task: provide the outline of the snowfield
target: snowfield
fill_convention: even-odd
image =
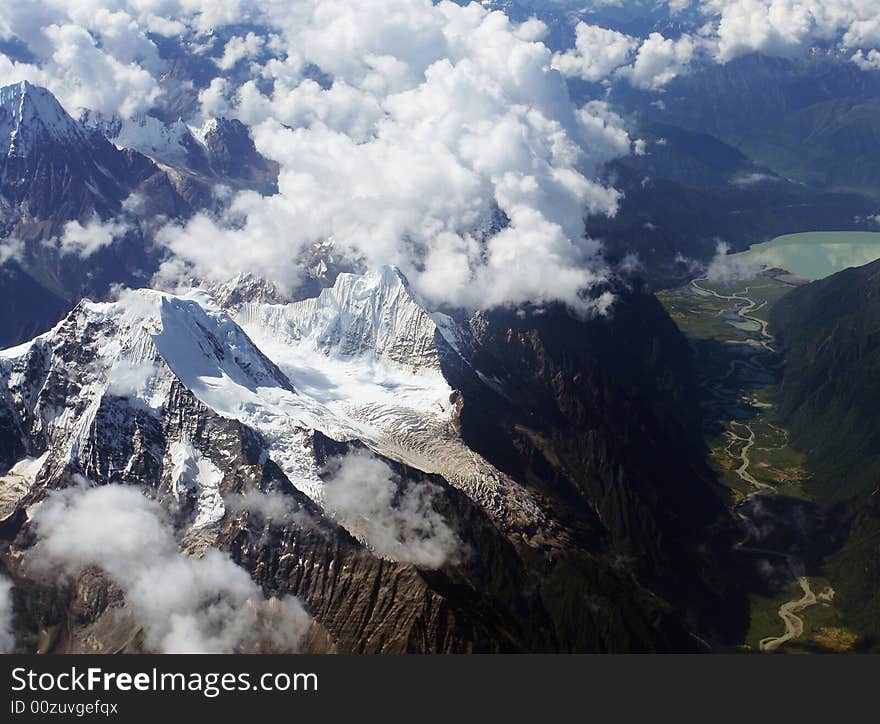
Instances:
[[[504,524],[543,517],[530,495],[466,446],[455,429],[454,391],[444,375],[441,362],[447,354],[457,357],[466,333],[447,317],[429,314],[397,270],[389,267],[365,275],[341,274],[334,285],[315,298],[288,304],[244,303],[232,317],[204,290],[177,295],[150,290],[126,291],[116,302],[83,302],[53,330],[24,345],[0,352],[0,391],[20,405],[41,398],[27,372],[38,360],[47,374],[64,375],[79,391],[57,408],[43,400],[34,411],[53,451],[62,450],[65,461],[76,462],[93,432],[96,416],[106,396],[124,398],[131,406],[160,417],[177,380],[210,410],[259,432],[267,456],[277,464],[295,487],[323,507],[326,490],[311,442],[316,431],[340,442],[360,441],[372,451],[425,472],[441,474]],[[223,473],[184,437],[166,452],[173,492],[179,497],[191,492],[197,501],[195,528],[210,526],[222,519],[225,509],[218,488]],[[72,364],[68,357],[71,341],[80,348],[81,362]]]

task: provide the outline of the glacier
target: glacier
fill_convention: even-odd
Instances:
[[[25,416],[44,437],[52,455],[42,458],[41,466],[78,465],[89,446],[99,412],[107,399],[123,399],[130,407],[160,418],[171,405],[175,385],[181,385],[210,410],[258,432],[268,458],[272,459],[294,486],[320,507],[325,503],[322,468],[313,451],[316,432],[336,441],[358,443],[379,455],[427,473],[438,473],[473,499],[506,530],[541,521],[544,512],[528,492],[465,445],[456,427],[457,394],[444,375],[443,360],[451,356],[466,365],[460,350],[468,332],[447,317],[429,313],[397,269],[388,267],[364,274],[343,274],[317,297],[289,303],[246,301],[227,312],[209,292],[198,289],[179,295],[146,289],[125,292],[114,302],[82,302],[52,330],[23,345],[0,351],[0,391],[12,408],[27,409]],[[224,509],[218,486],[222,473],[182,433],[160,454],[171,472],[171,489],[178,498],[192,492],[195,500],[194,528],[209,527],[223,518]],[[48,377],[63,378],[68,395],[58,400],[44,393]],[[29,478],[18,476],[16,491]]]

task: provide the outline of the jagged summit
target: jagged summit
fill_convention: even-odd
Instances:
[[[504,525],[517,526],[522,519],[539,520],[542,516],[530,495],[464,444],[458,431],[459,397],[447,375],[448,367],[468,367],[459,355],[460,347],[450,341],[467,335],[449,318],[428,312],[398,268],[390,266],[362,274],[340,273],[332,287],[323,289],[318,296],[286,304],[244,303],[234,316],[251,341],[289,377],[301,395],[314,401],[326,414],[317,424],[325,430],[349,431],[377,452],[424,471],[440,474],[475,500]]]
[[[282,296],[274,284],[266,280],[247,272],[243,272],[227,282],[209,287],[208,291],[215,300],[225,309],[231,311],[238,311],[242,305],[249,303],[259,303],[278,304],[283,302]]]
[[[56,235],[63,222],[72,219],[88,219],[94,213],[106,217],[118,211],[120,203],[143,181],[156,173],[156,166],[139,154],[117,150],[102,134],[87,129],[69,115],[50,91],[23,81],[0,89],[0,183],[0,194],[27,219],[40,219],[40,234]]]
[[[260,154],[256,147],[247,126],[237,119],[215,118],[207,121],[197,135],[207,151],[213,173],[222,178],[235,180],[242,184],[270,194],[275,193],[277,188],[278,165]]]
[[[36,86],[26,80],[0,88],[0,140],[4,155],[26,155],[30,150],[34,143],[48,139],[59,142],[71,143],[84,140],[83,128],[64,109],[51,92],[42,87]]]
[[[23,345],[0,352],[0,390],[37,400],[43,380],[61,377],[66,381],[61,400],[49,394],[43,407],[32,410],[53,451],[63,451],[66,459],[86,467],[79,454],[100,410],[119,404],[158,415],[175,404],[175,390],[184,390],[209,411],[242,423],[259,432],[285,472],[308,496],[320,495],[314,466],[303,463],[303,430],[315,428],[322,415],[316,404],[299,395],[286,375],[265,356],[206,292],[199,290],[180,296],[145,289],[126,293],[119,301],[103,303],[83,301],[52,330]],[[324,429],[334,429],[330,419]]]
[[[0,351],[0,410],[3,390],[10,390],[9,404],[15,407],[22,400],[39,398],[43,379],[64,376],[66,399],[61,402],[49,393],[43,408],[33,408],[34,419],[55,450],[65,450],[66,459],[77,461],[101,408],[121,404],[156,415],[174,405],[175,389],[183,389],[214,414],[240,422],[259,434],[268,452],[298,490],[320,503],[323,493],[318,464],[311,458],[309,438],[316,431],[337,440],[359,440],[371,448],[433,471],[445,466],[444,473],[460,484],[490,488],[499,478],[491,467],[479,461],[454,437],[452,391],[439,369],[422,354],[407,358],[407,365],[363,351],[363,346],[317,350],[311,337],[300,338],[253,323],[246,326],[229,316],[209,293],[198,289],[181,296],[145,289],[125,293],[117,302],[82,302],[53,329],[24,345]],[[372,300],[381,305],[390,294],[405,320],[418,319],[428,329],[433,329],[426,312],[407,298],[403,276],[391,267],[374,274],[345,278],[336,285],[339,299],[352,301],[345,309],[335,308],[354,330],[375,330]],[[377,343],[378,351],[400,350],[413,347],[413,325],[389,325],[379,336],[367,334],[362,341]],[[251,306],[258,309],[301,311],[297,304]],[[510,492],[511,505],[519,510],[531,504]],[[331,296],[320,314],[327,318],[337,299]],[[242,279],[260,286],[252,276]]]
[[[182,171],[211,182],[217,179],[243,187],[274,193],[278,170],[276,165],[259,154],[246,126],[238,120],[212,117],[199,128],[190,125],[182,118],[172,121],[166,121],[149,114],[142,113],[126,118],[85,110],[79,119],[86,128],[100,133],[118,148],[135,151],[174,171]]]
[[[116,115],[107,116],[103,114],[86,110],[79,119],[86,127],[99,131],[118,148],[134,150],[166,166],[205,175],[210,174],[210,163],[207,149],[198,137],[182,119],[168,123],[148,114],[141,113],[128,118],[122,118]]]
[[[363,274],[339,273],[332,287],[323,289],[318,296],[290,304],[241,305],[238,316],[245,326],[257,325],[267,333],[292,340],[299,344],[307,344],[315,351],[346,357],[372,356],[414,369],[439,368],[441,335],[430,314],[411,289],[404,275],[395,266],[385,266],[380,269]]]

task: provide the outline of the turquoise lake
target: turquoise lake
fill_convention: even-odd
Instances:
[[[810,280],[820,279],[849,267],[861,266],[880,258],[880,232],[810,232],[780,236],[770,241],[752,246],[748,251],[735,255],[756,264],[770,268],[777,267],[786,269],[795,276]]]

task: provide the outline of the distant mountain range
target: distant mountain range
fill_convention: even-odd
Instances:
[[[711,64],[671,81],[660,99],[622,84],[614,88],[613,98],[649,122],[659,122],[712,136],[744,152],[751,160],[794,182],[804,184],[815,190],[853,192],[870,196],[875,204],[880,195],[880,182],[870,161],[880,130],[875,104],[880,98],[880,72],[865,72],[854,64],[820,54],[810,58],[788,59],[751,54],[722,65]]]

